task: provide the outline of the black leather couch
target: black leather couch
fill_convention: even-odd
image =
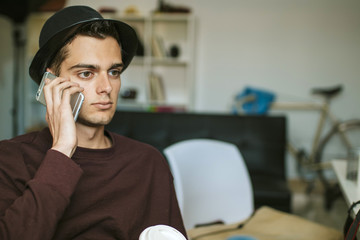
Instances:
[[[288,187],[285,172],[286,124],[286,118],[283,116],[241,116],[217,114],[177,113],[160,113],[125,111],[118,111],[106,129],[152,145],[162,152],[164,148],[178,141],[195,138],[207,138],[220,140],[233,143],[238,147],[246,162],[252,181],[254,192],[255,208],[265,205],[287,212],[291,212],[291,193]]]

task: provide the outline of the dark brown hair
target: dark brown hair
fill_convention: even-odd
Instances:
[[[61,63],[67,58],[68,54],[68,46],[78,35],[94,37],[100,39],[104,39],[109,36],[115,38],[121,47],[120,40],[120,36],[119,36],[115,26],[111,21],[99,21],[81,24],[74,27],[69,33],[63,46],[59,49],[50,63],[50,68],[54,71],[55,75],[59,76],[61,69]]]

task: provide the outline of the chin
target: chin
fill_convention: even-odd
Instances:
[[[88,121],[80,119],[79,118],[77,122],[83,125],[91,127],[101,127],[106,125],[112,120],[106,121]]]
[[[94,127],[104,126],[110,123],[114,114],[111,114],[111,116],[107,115],[103,116],[100,115],[102,114],[98,114],[98,115],[93,117],[89,116],[84,117],[81,115],[79,115],[77,122],[83,125]]]

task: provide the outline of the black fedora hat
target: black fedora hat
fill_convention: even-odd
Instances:
[[[54,14],[47,20],[42,28],[39,39],[39,49],[32,61],[29,69],[29,73],[32,79],[39,84],[43,74],[57,53],[64,45],[68,39],[76,29],[77,26],[83,23],[106,20],[114,23],[116,29],[117,29],[122,50],[122,58],[124,66],[122,72],[126,69],[130,63],[136,52],[138,41],[136,33],[133,28],[123,22],[111,19],[105,19],[95,10],[87,6],[71,6],[63,9]]]

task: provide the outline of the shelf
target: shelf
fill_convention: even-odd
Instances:
[[[192,15],[185,13],[172,13],[174,14],[168,13],[154,13],[152,16],[152,20],[155,21],[160,21],[164,22],[169,21],[169,22],[174,21],[178,22],[179,21],[188,21],[191,19]]]
[[[181,60],[170,58],[153,58],[152,62],[150,63],[153,65],[159,65],[176,66],[185,66],[189,63],[185,60]]]
[[[144,22],[146,18],[147,17],[139,15],[133,14],[122,14],[122,15],[115,13],[106,13],[101,15],[106,19],[113,19],[120,20],[124,22],[130,21],[133,22]]]
[[[117,107],[117,110],[131,109],[138,110],[146,110],[148,106],[148,103],[143,102],[139,102],[135,100],[129,100],[119,99]]]
[[[168,104],[164,102],[154,101],[146,102],[138,102],[131,100],[122,100],[124,99],[120,100],[117,106],[117,110],[124,111],[124,110],[141,111],[165,112],[183,112],[187,111],[187,105],[185,104]]]
[[[151,57],[150,63],[152,64],[150,65],[155,65],[174,66],[185,66],[189,63],[188,62],[187,60],[178,59],[169,57],[161,58]],[[139,57],[135,56],[131,63],[131,65],[144,65],[147,60],[146,61],[145,57]]]
[[[131,64],[137,65],[141,65],[145,64],[145,60],[146,61],[144,57],[135,56],[132,61]]]
[[[124,77],[124,83],[123,87],[136,89],[138,102],[134,102],[126,107],[137,106],[143,107],[152,105],[159,106],[181,106],[180,109],[192,109],[193,103],[193,97],[194,75],[193,71],[194,55],[194,47],[195,43],[194,39],[195,31],[194,16],[190,14],[163,14],[157,13],[144,17],[123,17],[117,16],[118,20],[124,21],[133,26],[136,30],[144,46],[144,57],[136,57],[133,62],[126,71],[126,77]],[[153,73],[160,78],[160,82],[161,94],[165,95],[165,99],[160,102],[153,100],[154,96],[150,89],[154,89],[154,85],[149,78]],[[176,45],[179,49],[177,57],[169,57],[170,48]]]

